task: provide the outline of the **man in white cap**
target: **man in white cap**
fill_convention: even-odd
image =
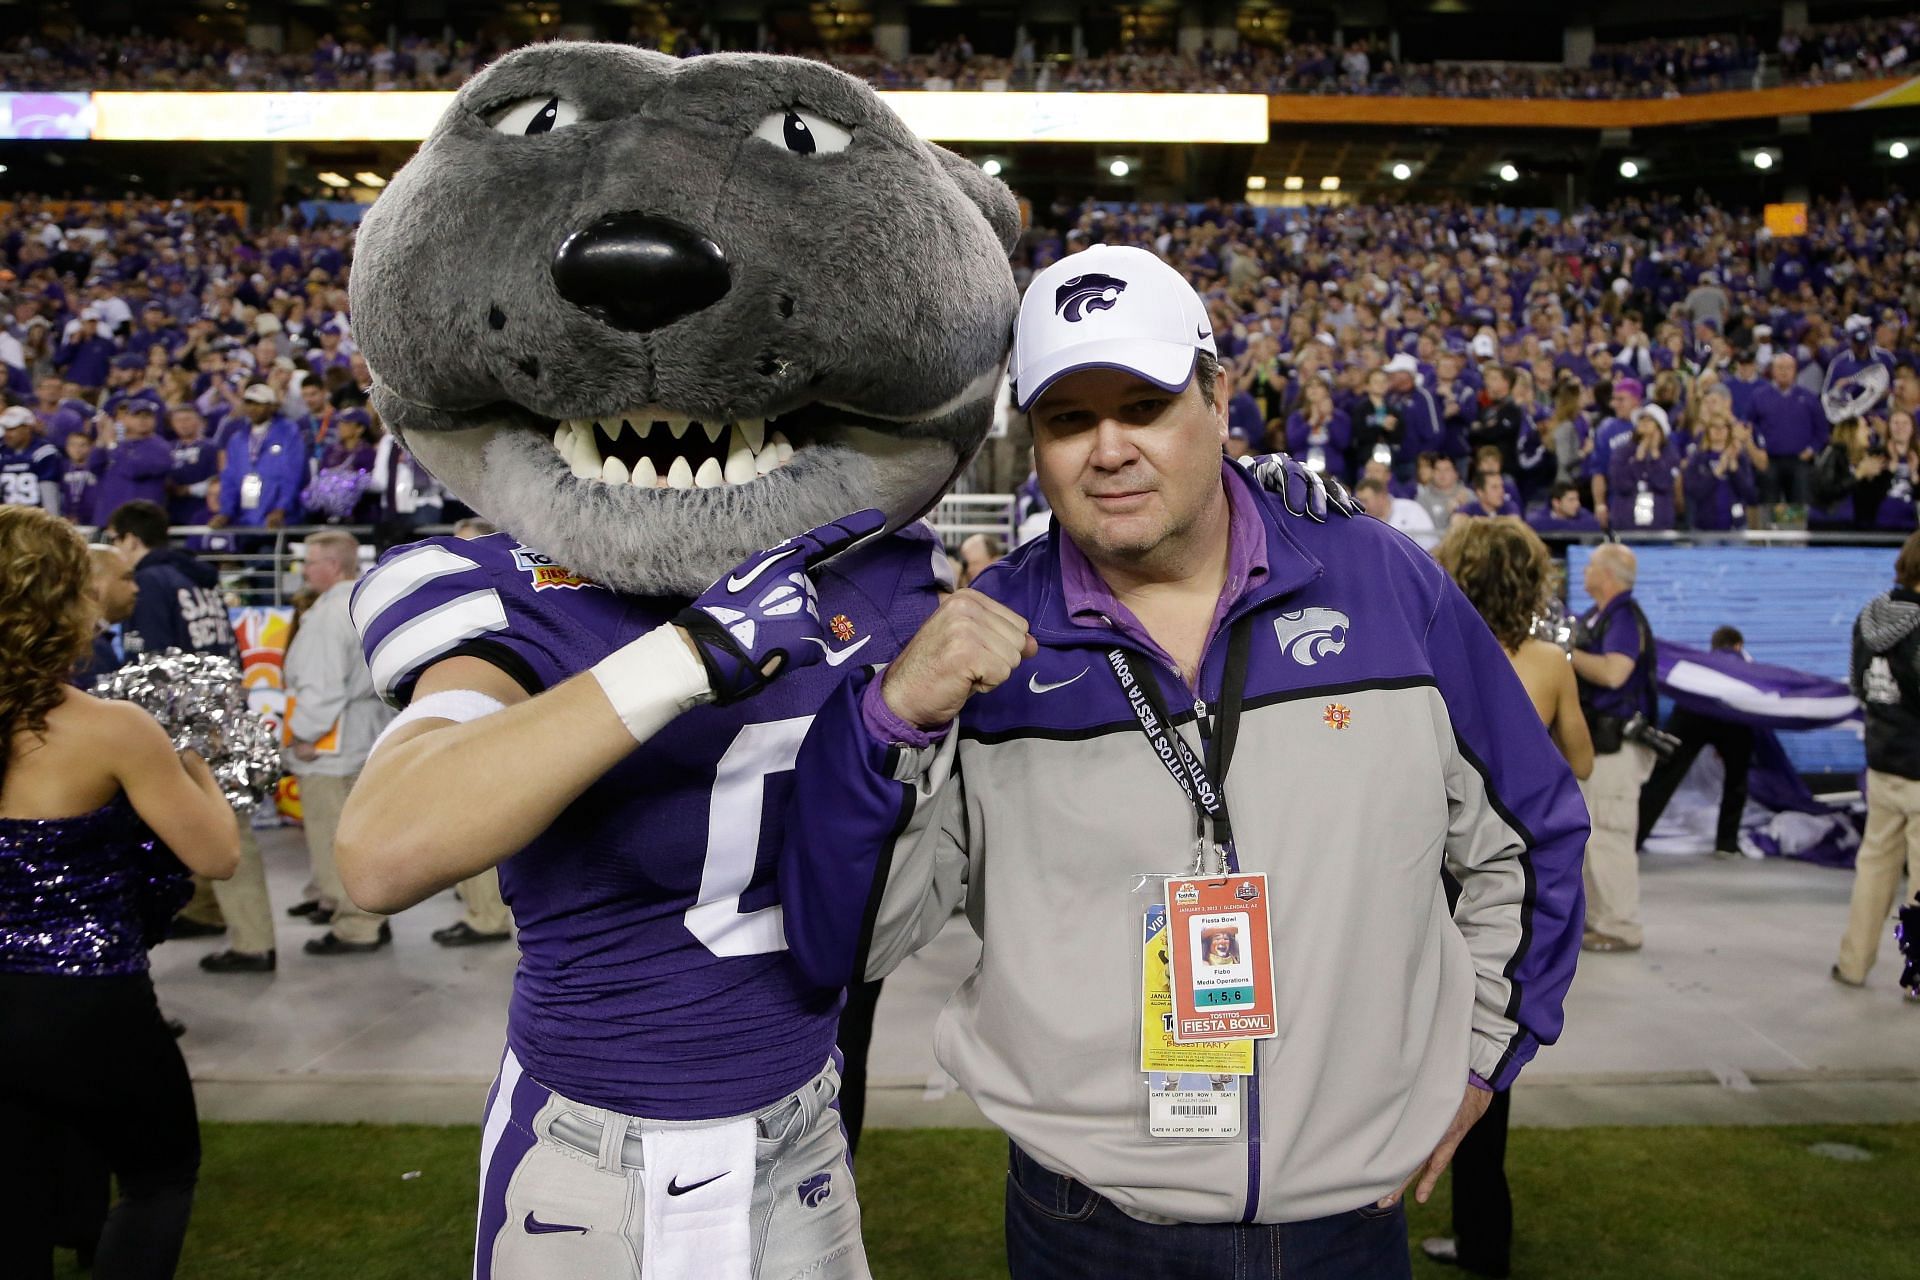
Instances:
[[[1868,315],[1856,313],[1848,316],[1844,324],[1847,346],[1833,357],[1828,366],[1822,389],[1822,404],[1857,400],[1850,416],[1864,416],[1876,412],[1885,401],[1895,366],[1893,355],[1874,343],[1874,323]],[[1875,364],[1882,366],[1887,374],[1886,387],[1870,400],[1845,394],[1833,395],[1835,388],[1858,376]]]
[[[1394,463],[1394,476],[1402,481],[1411,478],[1418,455],[1430,452],[1458,456],[1466,452],[1447,429],[1446,419],[1433,394],[1421,383],[1419,361],[1412,353],[1402,352],[1392,357],[1384,367],[1389,379],[1388,407],[1400,420],[1402,432]]]
[[[59,515],[65,466],[59,451],[39,434],[37,416],[30,408],[15,405],[0,412],[0,503],[41,507]]]
[[[983,944],[981,963],[943,1012],[935,1038],[940,1062],[1012,1141],[1006,1231],[1012,1280],[1270,1275],[1322,1280],[1410,1276],[1402,1192],[1426,1198],[1460,1138],[1541,1043],[1555,1039],[1578,945],[1585,813],[1573,780],[1487,627],[1435,563],[1408,539],[1337,501],[1317,518],[1222,456],[1228,393],[1202,303],[1179,273],[1140,249],[1096,245],[1039,273],[1026,292],[1015,333],[1012,378],[1055,527],[947,599],[885,671],[854,674],[818,714],[799,755],[779,874],[786,938],[803,971],[826,988],[883,976],[964,907]],[[1225,929],[1244,947],[1205,945]],[[1460,886],[1451,910],[1441,871]]]
[[[266,382],[255,382],[242,393],[242,410],[250,428],[232,433],[225,438],[225,466],[220,479],[220,508],[208,522],[213,527],[235,526],[276,529],[296,520],[300,513],[300,494],[307,480],[307,451],[299,428],[276,412],[280,397]]]

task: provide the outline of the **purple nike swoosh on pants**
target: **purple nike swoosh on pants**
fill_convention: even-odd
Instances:
[[[481,1156],[481,1177],[473,1280],[490,1280],[495,1243],[506,1224],[507,1189],[518,1166],[536,1144],[531,1122],[552,1096],[551,1092],[523,1073],[510,1048],[503,1055],[501,1069],[488,1098]]]

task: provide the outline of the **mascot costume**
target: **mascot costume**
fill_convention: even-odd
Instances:
[[[772,866],[793,759],[812,716],[851,666],[889,661],[935,607],[947,560],[919,523],[985,438],[1003,374],[1017,296],[1007,256],[1019,226],[1012,194],[968,161],[917,138],[863,82],[806,59],[721,54],[683,61],[616,45],[550,44],[509,53],[470,81],[361,226],[351,284],[354,322],[382,417],[441,484],[506,532],[477,540],[432,539],[390,552],[356,590],[353,612],[379,692],[414,717],[458,725],[498,711],[500,700],[455,688],[413,697],[437,664],[479,658],[537,701],[570,677],[590,672],[637,742],[499,871],[521,935],[506,1051],[484,1127],[476,1277],[721,1279],[866,1276],[857,1201],[835,1110],[838,992],[810,987],[787,956]]]
[[[373,403],[407,448],[448,489],[505,532],[473,541],[432,539],[393,551],[357,586],[352,610],[378,691],[403,711],[358,789],[404,800],[416,747],[444,734],[434,789],[460,792],[472,815],[532,837],[491,855],[521,935],[505,1053],[485,1118],[475,1276],[483,1280],[723,1280],[867,1277],[858,1205],[836,1110],[838,991],[811,986],[789,957],[773,868],[796,754],[812,718],[851,665],[889,662],[934,609],[948,571],[944,551],[919,521],[971,458],[991,424],[1018,300],[1007,256],[1019,228],[1012,194],[968,161],[915,137],[865,84],[816,62],[754,54],[673,59],[611,44],[548,44],[510,53],[471,80],[361,225],[352,277],[354,331],[374,374]],[[466,775],[539,778],[557,765],[538,750],[541,713],[596,717],[619,756],[527,819],[512,781],[478,796]],[[1272,459],[1261,477],[1325,516],[1328,492],[1305,470]],[[444,858],[450,840],[418,822],[405,847]],[[388,907],[418,900],[476,867],[383,897]]]

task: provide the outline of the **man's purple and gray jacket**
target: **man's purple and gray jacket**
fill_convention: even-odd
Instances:
[[[1256,526],[1265,556],[1236,551],[1230,601],[1192,688],[1115,620],[1090,619],[1064,568],[1059,528],[978,579],[975,587],[1026,618],[1040,650],[997,689],[974,698],[946,740],[919,748],[882,740],[866,701],[871,672],[847,681],[826,703],[800,751],[779,877],[789,947],[807,974],[823,986],[888,973],[962,905],[985,944],[979,965],[943,1011],[934,1036],[938,1058],[987,1114],[1040,1163],[1084,1182],[1138,1216],[1192,1222],[1303,1220],[1353,1210],[1395,1190],[1431,1152],[1460,1104],[1470,1071],[1502,1089],[1559,1032],[1584,918],[1580,867],[1589,821],[1577,786],[1497,641],[1445,574],[1407,537],[1366,517],[1304,518],[1231,466],[1224,469],[1240,527]],[[1197,697],[1217,711],[1231,623],[1255,620],[1237,749],[1224,785],[1241,869],[1269,875],[1280,1036],[1259,1043],[1240,1140],[1183,1144],[1147,1138],[1140,1056],[1138,925],[1130,884],[1141,873],[1183,873],[1192,863],[1196,816],[1150,747],[1105,656],[1116,645],[1135,652],[1134,671],[1156,677],[1179,730],[1200,753],[1192,708]]]

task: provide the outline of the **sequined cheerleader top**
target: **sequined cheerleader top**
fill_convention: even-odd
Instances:
[[[0,818],[0,972],[86,977],[138,974],[148,969],[147,947],[163,938],[166,922],[192,893],[187,871],[157,839],[122,794],[101,808],[76,816],[51,819]]]

